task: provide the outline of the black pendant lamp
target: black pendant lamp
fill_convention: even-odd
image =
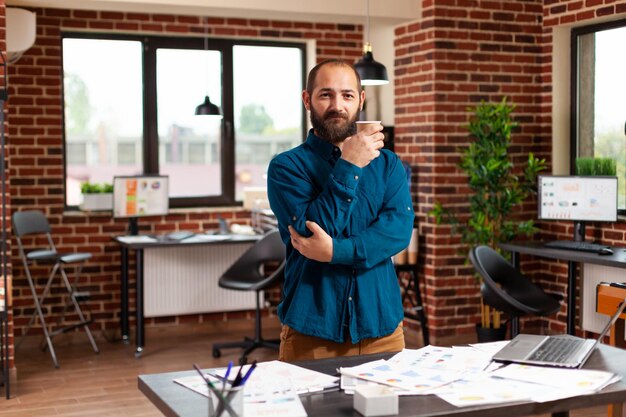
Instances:
[[[209,96],[207,95],[204,100],[204,102],[197,106],[195,110],[195,115],[221,115],[219,107],[211,102]]]
[[[219,107],[211,102],[207,91],[203,102],[195,108],[195,115],[202,115],[221,116],[221,113]],[[208,52],[208,23],[206,17],[204,19],[205,30],[204,45],[204,50]],[[208,92],[208,81],[207,83],[207,90]],[[207,69],[206,73],[208,73],[208,65]]]
[[[362,85],[384,85],[389,83],[387,71],[384,65],[374,60],[371,45],[369,41],[370,37],[370,33],[369,29],[370,25],[369,8],[369,0],[366,0],[366,26],[367,40],[364,45],[362,58],[357,61],[354,65],[355,69],[360,76]]]

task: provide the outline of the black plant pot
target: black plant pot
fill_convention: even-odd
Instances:
[[[483,328],[478,322],[476,325],[476,330],[478,342],[481,343],[497,341],[501,341],[506,339],[507,326],[505,325],[498,328],[493,328],[491,327],[487,328]]]

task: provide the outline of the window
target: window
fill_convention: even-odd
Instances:
[[[294,71],[292,66],[275,63],[295,63],[302,60],[299,49],[267,46],[237,45],[233,49],[234,69],[234,95],[236,144],[235,153],[236,198],[241,199],[243,188],[247,186],[265,186],[266,182],[265,171],[270,158],[286,147],[291,148],[301,142],[303,107],[300,94],[294,94],[293,91],[301,90],[303,85],[302,72]],[[258,76],[250,77],[249,68],[254,68]]]
[[[571,165],[573,174],[575,157],[611,157],[616,160],[619,192],[618,207],[620,214],[626,214],[626,112],[626,78],[623,73],[626,66],[626,55],[620,52],[626,42],[626,20],[613,22],[576,29],[572,33],[572,146],[572,156]]]
[[[273,156],[302,142],[306,132],[304,112],[300,99],[304,83],[304,44],[261,42],[191,38],[176,38],[66,33],[63,39],[63,71],[64,79],[66,206],[73,207],[80,204],[80,182],[111,182],[114,175],[160,174],[170,176],[170,207],[182,207],[236,204],[246,186],[265,185],[266,167]],[[203,101],[206,94],[221,109],[223,116],[194,116],[195,107]]]

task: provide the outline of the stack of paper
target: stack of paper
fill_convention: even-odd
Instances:
[[[151,236],[147,235],[130,235],[126,236],[120,236],[116,239],[123,243],[129,244],[140,243],[155,243],[159,240]]]
[[[338,378],[283,362],[275,361],[257,363],[256,368],[249,378],[244,386],[244,413],[245,417],[273,416],[305,417],[307,414],[300,400],[298,394],[317,392],[330,388],[337,387]],[[209,398],[209,392],[205,381],[198,374],[186,377],[178,378],[173,381]],[[217,369],[207,375],[218,388],[222,386],[226,369]],[[233,380],[239,371],[239,367],[233,367],[229,375],[229,380]],[[250,365],[246,365],[240,372],[244,375]]]
[[[356,385],[376,383],[394,387],[399,395],[411,395],[434,394],[456,406],[464,406],[517,401],[530,401],[541,402],[596,392],[608,385],[618,381],[620,377],[608,372],[590,370],[568,369],[511,364],[507,366],[491,362],[492,355],[502,347],[504,343],[473,345],[467,347],[444,348],[431,346],[416,350],[405,349],[388,360],[379,360],[349,368],[341,368],[342,380],[342,388],[352,394]]]
[[[249,378],[248,383],[257,384],[262,384],[268,381],[283,381],[287,383],[299,394],[321,391],[328,388],[337,387],[339,378],[328,375],[320,372],[314,371],[291,364],[275,360],[275,361],[262,362],[258,363],[256,368]],[[234,367],[230,373],[229,379],[233,379],[238,371],[238,367]],[[215,372],[218,376],[223,377],[225,373],[225,369],[219,369]],[[242,372],[245,373],[245,366]]]
[[[460,379],[463,375],[472,372],[480,372],[489,365],[491,356],[481,351],[471,348],[446,348],[430,346],[417,350],[405,349],[388,360],[380,360],[371,362],[354,367],[340,369],[341,374],[347,376],[387,385],[407,391],[399,395],[407,395],[427,394],[434,389]],[[348,381],[344,381],[344,385],[348,385]]]

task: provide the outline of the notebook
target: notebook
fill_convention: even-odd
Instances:
[[[584,339],[579,337],[567,335],[546,336],[538,335],[520,334],[494,355],[492,359],[499,362],[507,362],[575,368],[581,367],[599,343],[616,321],[626,306],[626,298],[619,306],[600,334],[597,339]]]

